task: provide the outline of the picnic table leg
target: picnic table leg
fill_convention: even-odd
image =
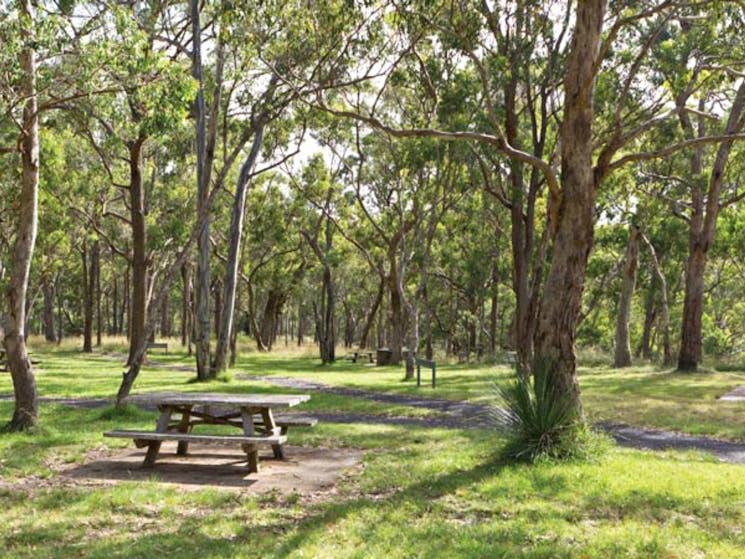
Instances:
[[[191,419],[191,407],[188,407],[181,410],[181,418],[180,423],[178,427],[178,431],[182,433],[187,433],[191,432],[190,417]],[[177,447],[177,455],[183,456],[188,454],[188,441],[179,441]]]
[[[148,468],[154,466],[156,460],[161,446],[161,441],[149,441],[148,445],[148,449],[143,463],[143,467]]]
[[[259,473],[259,464],[257,446],[254,444],[243,444],[242,447],[247,456],[248,466],[248,471],[251,473]]]
[[[276,426],[271,409],[269,408],[262,408],[261,413],[263,422],[268,434],[272,436],[277,435],[281,433],[281,429]],[[284,459],[283,449],[281,444],[273,444],[272,446],[274,457],[277,459]]]
[[[242,447],[247,456],[248,466],[249,473],[258,473],[259,469],[258,450],[257,445],[253,444],[244,444]],[[253,416],[250,409],[246,408],[241,408],[241,415],[244,434],[247,436],[254,436],[255,432]]]
[[[153,466],[158,456],[161,445],[161,441],[148,441],[148,449],[143,463],[143,467],[148,468]],[[163,433],[167,431],[173,411],[172,406],[161,406],[160,408],[161,414],[156,425],[156,432]],[[137,441],[135,441],[136,447],[137,445]]]

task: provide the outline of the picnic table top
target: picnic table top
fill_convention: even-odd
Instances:
[[[272,408],[277,407],[293,407],[309,400],[311,395],[303,394],[234,394],[212,393],[164,392],[162,393],[148,393],[129,396],[124,401],[130,403],[146,403],[165,406],[198,405],[210,405],[235,408],[252,407]]]

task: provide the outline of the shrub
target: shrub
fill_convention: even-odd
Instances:
[[[517,371],[515,379],[506,386],[496,388],[499,405],[493,412],[493,419],[497,428],[506,433],[508,442],[502,453],[507,459],[533,462],[542,458],[557,459],[589,459],[600,455],[608,447],[608,440],[606,436],[593,432],[582,417],[578,417],[570,401],[556,392],[551,381],[551,366],[536,366],[532,378]]]

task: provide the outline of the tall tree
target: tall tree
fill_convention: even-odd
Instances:
[[[728,161],[733,147],[733,140],[725,140],[719,144],[714,161],[708,174],[708,185],[704,186],[703,152],[701,147],[695,147],[691,165],[693,185],[691,212],[689,219],[689,254],[686,267],[685,292],[678,369],[684,371],[695,371],[702,360],[702,322],[706,264],[709,251],[715,239],[717,219],[722,207],[732,203],[739,197],[723,200],[723,193],[732,188],[725,184]],[[725,136],[732,136],[741,132],[745,126],[745,79],[742,79],[734,100],[723,132]],[[690,140],[705,134],[703,125],[696,132],[687,114],[681,113],[681,122]]]
[[[629,329],[633,296],[636,284],[637,271],[639,263],[639,229],[634,223],[629,226],[629,232],[621,282],[621,293],[618,304],[616,327],[615,344],[614,367],[619,368],[631,366],[631,349]]]
[[[742,138],[745,127],[745,78],[731,63],[743,54],[739,33],[731,33],[745,23],[740,5],[724,2],[712,9],[693,6],[693,15],[706,13],[706,17],[683,17],[670,35],[675,39],[662,42],[655,49],[657,71],[673,93],[679,124],[679,132],[689,147],[681,154],[685,158],[673,158],[657,163],[648,175],[660,185],[655,194],[670,203],[673,214],[685,221],[688,228],[688,253],[685,269],[685,292],[678,363],[678,370],[694,371],[702,361],[702,322],[705,288],[705,277],[708,255],[715,240],[718,216],[722,210],[741,199],[736,182],[728,174],[728,164],[735,147],[735,139]],[[705,142],[706,136],[720,136],[718,142]]]
[[[196,128],[197,170],[196,176],[197,186],[197,213],[204,213],[208,210],[205,206],[208,197],[211,172],[211,162],[214,157],[214,135],[211,142],[212,152],[208,151],[206,109],[202,71],[202,63],[200,11],[200,0],[190,0],[190,11],[192,27],[192,74],[198,85],[195,103]],[[206,220],[199,235],[197,264],[195,276],[195,292],[196,306],[194,322],[197,375],[199,379],[204,380],[210,377],[210,305],[209,301],[210,285],[210,231],[209,220]],[[216,129],[216,123],[211,122],[211,131]]]
[[[35,425],[38,420],[38,395],[35,380],[26,346],[26,311],[28,283],[37,230],[37,215],[39,176],[39,123],[36,79],[38,74],[35,47],[36,33],[35,28],[36,22],[34,6],[30,0],[17,0],[22,44],[20,51],[20,78],[19,93],[24,100],[19,138],[21,166],[21,184],[15,242],[9,282],[6,294],[7,308],[4,343],[8,365],[13,381],[15,404],[13,416],[9,424],[10,430],[23,430]]]
[[[308,228],[301,227],[300,232],[310,247],[322,268],[322,279],[320,305],[313,303],[316,326],[316,334],[322,363],[332,363],[336,360],[335,349],[337,340],[336,321],[336,307],[337,301],[336,284],[332,267],[334,263],[333,246],[335,228],[331,217],[335,200],[334,186],[321,158],[317,156],[307,165],[303,174],[304,190],[306,197],[312,196],[311,192],[317,196],[323,197],[323,201],[318,205],[320,214]]]
[[[497,104],[488,83],[493,68],[481,59],[480,29],[485,23],[467,4],[429,4],[426,13],[415,0],[400,6],[397,14],[408,26],[412,17],[432,21],[443,35],[442,48],[455,48],[462,54],[462,64],[471,66],[482,89],[483,108],[488,126],[467,126],[455,130],[424,124],[420,127],[402,128],[401,119],[391,119],[378,102],[382,94],[346,96],[346,105],[335,99],[320,99],[318,105],[332,114],[355,119],[395,137],[429,136],[449,140],[471,140],[492,146],[504,158],[520,161],[538,170],[547,187],[551,257],[540,302],[534,338],[533,368],[547,368],[556,397],[566,400],[579,418],[582,414],[574,348],[588,257],[593,245],[596,195],[605,178],[614,171],[636,161],[650,160],[674,153],[692,145],[684,141],[649,151],[636,151],[650,132],[670,123],[682,113],[696,110],[683,105],[670,109],[671,95],[662,89],[657,97],[643,94],[650,88],[648,60],[653,47],[674,17],[691,6],[670,1],[632,7],[613,4],[611,13],[606,14],[606,0],[589,0],[570,5],[558,3],[546,12],[551,19],[564,14],[573,24],[570,43],[560,43],[566,54],[558,59],[563,68],[556,74],[565,76],[559,88],[555,80],[547,97],[551,104],[561,100],[556,119],[549,119],[557,142],[559,173],[555,168],[556,159],[546,154],[541,157],[510,144],[499,117],[502,106]],[[417,47],[429,40],[427,33],[407,34],[408,27],[401,25],[396,61],[383,88],[396,87],[400,65],[418,57]],[[370,86],[373,80],[369,69],[345,79]],[[422,91],[437,91],[430,74],[423,69],[420,81]],[[721,141],[721,135],[697,138],[694,143],[703,144]]]

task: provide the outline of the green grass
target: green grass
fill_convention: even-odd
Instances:
[[[650,367],[629,370],[597,369],[580,371],[584,405],[596,420],[604,420],[713,436],[726,439],[745,440],[745,402],[719,402],[718,398],[738,386],[745,384],[745,374],[741,371],[722,372],[712,371],[692,374],[658,370]]]
[[[545,461],[533,466],[506,464],[497,457],[504,441],[489,431],[418,429],[376,424],[324,424],[291,432],[292,443],[352,447],[365,450],[363,469],[320,498],[261,496],[212,489],[184,492],[156,481],[120,483],[111,487],[70,485],[56,478],[59,463],[79,463],[92,449],[132,447],[129,441],[103,439],[102,431],[116,427],[151,428],[156,414],[132,408],[117,410],[111,406],[89,410],[44,402],[40,427],[32,433],[0,435],[0,556],[10,558],[83,557],[91,558],[374,557],[531,557],[636,557],[640,558],[745,557],[745,466],[720,464],[708,455],[691,452],[646,453],[613,447],[604,458],[592,463]],[[645,366],[622,372],[599,367],[581,369],[583,398],[588,411],[596,418],[743,438],[743,404],[716,403],[715,398],[745,380],[741,371],[679,375]],[[486,401],[493,399],[493,382],[510,376],[507,367],[442,365],[438,389],[418,389],[401,381],[401,370],[369,368],[349,362],[321,368],[311,356],[300,351],[272,356],[252,352],[243,357],[229,382],[193,383],[191,373],[146,367],[135,387],[136,392],[160,390],[289,391],[253,380],[241,380],[236,373],[303,377],[332,384],[392,392]],[[74,347],[53,348],[38,343],[34,352],[43,362],[37,380],[41,396],[111,398],[118,386],[123,366],[107,358],[80,355]],[[395,415],[425,413],[408,407],[315,393],[304,409]],[[174,345],[167,356],[151,355],[154,360],[191,364]],[[0,422],[11,416],[12,402],[0,402]],[[8,374],[0,377],[0,394],[12,392]]]
[[[745,440],[744,402],[718,402],[718,398],[738,386],[745,384],[745,369],[713,370],[692,374],[675,372],[646,365],[627,369],[614,369],[608,366],[594,367],[580,366],[579,372],[582,397],[586,412],[593,421],[610,421],[645,427],[666,429],[733,440]],[[438,367],[437,387],[433,389],[428,385],[417,388],[415,382],[403,382],[402,369],[393,367],[369,367],[348,363],[339,363],[323,367],[315,359],[308,357],[277,358],[271,355],[255,354],[240,360],[239,368],[249,374],[286,376],[311,379],[333,385],[383,392],[490,403],[495,401],[494,385],[512,377],[513,373],[508,366],[500,364],[444,364]]]

